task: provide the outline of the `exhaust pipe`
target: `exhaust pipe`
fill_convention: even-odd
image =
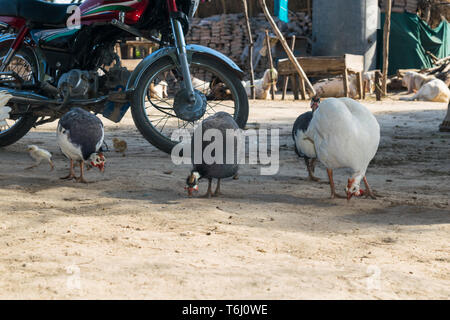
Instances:
[[[6,89],[6,88],[1,91],[6,91],[13,96],[10,100],[10,102],[14,103],[40,105],[61,105],[65,102],[62,100],[50,99],[44,96],[33,93],[29,91],[22,91],[11,89]],[[101,103],[103,103],[108,100],[108,96],[101,96],[101,97],[90,99],[70,99],[67,103],[67,105],[72,106],[86,106]]]
[[[28,91],[22,91],[11,89],[4,88],[2,91],[6,91],[13,96],[10,100],[10,102],[24,104],[33,104],[37,105],[50,104],[58,104],[58,100],[52,100],[44,96],[39,95]]]

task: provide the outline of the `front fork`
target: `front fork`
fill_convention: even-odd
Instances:
[[[12,59],[16,53],[20,48],[25,38],[29,31],[29,28],[25,25],[23,25],[20,29],[16,37],[7,53],[4,57],[2,61],[0,63],[0,72],[4,72],[6,68],[10,63]]]
[[[191,75],[189,65],[186,48],[186,44],[182,24],[178,19],[172,15],[177,12],[175,1],[172,0],[168,0],[170,14],[171,12],[170,20],[175,42],[175,44],[183,78],[184,84],[188,92],[188,98],[190,103],[195,103],[196,99],[195,98],[194,89],[192,83]]]

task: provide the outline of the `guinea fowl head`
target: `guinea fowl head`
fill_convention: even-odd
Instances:
[[[194,191],[198,191],[198,180],[200,179],[200,175],[198,172],[194,171],[193,170],[187,178],[186,182],[186,186],[185,188],[188,192],[188,196],[191,197]]]
[[[106,160],[102,152],[98,152],[100,153],[96,153],[92,154],[89,160],[90,160],[90,164],[92,167],[96,167],[102,172],[104,172]]]
[[[359,181],[358,181],[354,178],[349,178],[348,180],[348,184],[346,188],[347,198],[347,200],[350,200],[352,196],[361,196],[364,194],[364,190],[362,189],[360,189]]]
[[[320,96],[318,95],[316,95],[312,97],[311,102],[311,107],[313,111],[314,112],[318,107],[320,103]]]

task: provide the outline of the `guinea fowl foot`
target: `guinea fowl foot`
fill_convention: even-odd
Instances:
[[[62,180],[71,180],[76,179],[75,175],[72,173],[71,173],[67,176],[59,178]]]
[[[316,177],[313,175],[309,175],[308,178],[309,181],[320,182],[320,179]]]
[[[199,197],[202,198],[207,198],[208,199],[212,197],[212,196],[211,192],[207,192],[207,193]]]
[[[78,183],[82,183],[87,184],[88,182],[83,178],[85,177],[78,177],[80,178],[76,178],[76,182]]]

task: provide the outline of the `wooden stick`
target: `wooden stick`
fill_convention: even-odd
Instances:
[[[223,11],[224,14],[227,14],[226,1],[225,0],[221,0]]]
[[[389,54],[389,41],[391,21],[392,1],[393,0],[387,0],[385,6],[385,16],[384,31],[383,42],[384,46],[383,51],[383,64],[382,87],[382,91],[383,95],[387,96],[387,78],[388,74]]]
[[[282,100],[285,100],[285,95],[286,97],[287,90],[289,79],[289,77],[287,76],[284,77],[283,89],[282,96]],[[296,38],[296,37],[294,34],[292,37],[291,48],[294,53],[295,48]]]
[[[250,83],[251,97],[254,101],[256,98],[256,93],[254,85],[255,78],[254,77],[253,55],[254,47],[254,42],[252,36],[251,28],[250,24],[248,11],[247,0],[242,0],[244,8],[244,13],[246,24],[247,31],[247,35],[249,40],[249,57],[250,79]]]
[[[316,95],[316,92],[306,75],[295,56],[290,48],[283,35],[277,26],[270,13],[267,7],[265,0],[259,0],[261,6],[267,19],[276,35],[281,43],[288,56],[289,59],[300,76],[304,79],[310,93],[314,96]]]
[[[272,76],[272,73],[274,68],[273,64],[273,60],[271,51],[271,47],[270,40],[269,32],[267,29],[265,30],[266,38],[267,54],[269,61],[270,70],[269,77],[271,84],[271,96],[272,100],[275,100],[275,91],[274,80]]]

